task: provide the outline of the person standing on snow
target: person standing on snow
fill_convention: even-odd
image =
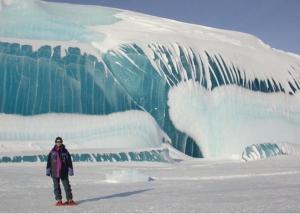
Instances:
[[[76,205],[76,204],[73,200],[72,190],[71,187],[68,176],[74,176],[72,160],[70,155],[68,151],[63,143],[63,139],[61,137],[57,137],[55,140],[55,145],[48,155],[48,158],[46,170],[46,174],[47,176],[51,176],[53,180],[54,188],[55,199],[57,200],[56,206],[69,205]],[[63,184],[66,195],[67,200],[64,204],[62,201],[62,197],[60,185],[60,179],[62,183]]]

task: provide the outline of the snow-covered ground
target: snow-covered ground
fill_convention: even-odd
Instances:
[[[0,164],[0,212],[129,212],[260,212],[299,212],[300,208],[300,156],[278,156],[269,159],[247,162],[229,160],[203,159],[189,159],[172,163],[74,163],[75,171],[75,176],[70,178],[75,200],[80,204],[75,207],[55,207],[52,185],[52,180],[45,175],[45,167],[44,163]]]

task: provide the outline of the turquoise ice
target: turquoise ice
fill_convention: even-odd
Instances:
[[[120,19],[115,18],[114,14],[118,13],[118,10],[92,6],[86,6],[74,5],[71,7],[67,4],[59,4],[33,0],[12,0],[0,13],[0,37],[20,38],[24,39],[41,40],[69,41],[72,40],[82,42],[102,41],[105,36],[100,33],[91,31],[88,27],[99,25],[108,25],[116,22]]]
[[[263,46],[257,39],[236,33],[242,42],[246,43],[245,47],[233,39],[228,41],[228,32],[217,32],[201,28],[203,35],[208,35],[204,42],[200,39],[198,46],[188,46],[188,42],[178,43],[174,34],[175,40],[149,42],[124,42],[116,47],[102,51],[100,55],[96,56],[79,47],[72,46],[67,48],[54,44],[59,41],[77,41],[81,44],[91,45],[94,41],[100,42],[109,36],[94,30],[90,26],[112,26],[123,21],[117,16],[121,11],[109,8],[50,3],[32,0],[20,1],[14,0],[7,4],[1,4],[0,19],[0,112],[8,114],[33,115],[45,113],[73,113],[101,115],[135,109],[149,112],[171,139],[174,147],[194,157],[209,156],[218,156],[241,153],[245,147],[254,144],[283,142],[288,141],[292,143],[297,142],[300,136],[296,130],[300,127],[299,98],[300,81],[299,76],[300,67],[299,56],[279,52]],[[43,45],[36,47],[27,41],[44,40]],[[201,49],[209,42],[214,46]],[[191,82],[193,87],[184,85]],[[258,62],[259,66],[248,62]],[[277,69],[282,73],[272,72]],[[192,30],[200,30],[194,26]],[[212,35],[216,39],[210,41]],[[266,123],[265,129],[260,128]],[[220,43],[226,46],[220,48]],[[242,136],[248,136],[245,141]],[[243,142],[250,143],[245,146]],[[263,133],[268,129],[268,134]]]

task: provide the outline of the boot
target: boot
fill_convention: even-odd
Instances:
[[[73,206],[77,205],[76,202],[75,202],[71,199],[67,201],[64,203],[64,205]]]
[[[55,206],[63,206],[64,205],[62,201],[60,200],[56,202]]]

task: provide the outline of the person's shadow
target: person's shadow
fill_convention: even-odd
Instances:
[[[77,201],[77,204],[82,204],[88,202],[98,201],[100,200],[113,198],[118,197],[126,197],[137,194],[152,190],[154,189],[144,189],[142,190],[133,191],[127,192],[119,193],[111,195],[98,197],[94,198],[86,199]]]

